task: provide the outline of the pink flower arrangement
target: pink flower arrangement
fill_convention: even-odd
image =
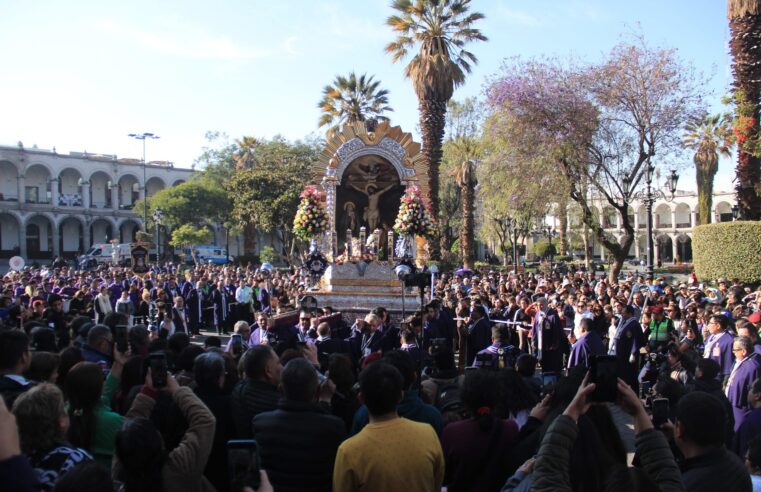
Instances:
[[[408,188],[405,194],[402,198],[398,214],[393,228],[396,233],[401,235],[420,236],[428,238],[432,237],[434,233],[434,225],[428,207],[424,202],[419,188],[413,185]]]
[[[322,201],[323,197],[323,193],[313,185],[308,185],[300,195],[301,200],[294,219],[294,224],[293,231],[296,236],[304,240],[308,240],[326,231],[328,224],[328,217]]]

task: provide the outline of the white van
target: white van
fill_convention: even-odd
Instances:
[[[99,243],[91,246],[83,255],[79,257],[79,263],[86,262],[93,259],[99,264],[104,263],[113,263],[113,245],[109,243]],[[118,251],[117,258],[118,263],[122,263],[130,260],[131,256],[131,245],[128,243],[117,244]]]
[[[212,245],[193,245],[192,250],[186,247],[183,251],[184,255],[184,259],[186,263],[193,263],[194,261],[193,257],[194,255],[199,264],[205,264],[210,261],[215,264],[227,264],[230,260],[227,254],[227,249],[224,247]]]

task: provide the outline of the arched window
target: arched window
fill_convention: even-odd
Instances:
[[[27,251],[36,253],[40,252],[40,227],[36,224],[28,224],[26,227],[26,233]]]

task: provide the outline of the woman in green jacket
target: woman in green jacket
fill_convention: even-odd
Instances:
[[[66,392],[69,399],[68,412],[71,424],[68,433],[68,438],[71,443],[88,451],[93,455],[98,463],[110,468],[115,445],[115,438],[125,418],[111,409],[111,401],[118,390],[123,366],[126,357],[114,349],[114,363],[104,382],[102,368],[97,364],[89,362],[80,362],[69,371],[66,381]]]

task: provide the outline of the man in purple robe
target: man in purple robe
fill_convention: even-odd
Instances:
[[[617,356],[619,376],[624,381],[636,391],[638,387],[637,375],[639,367],[639,353],[640,349],[645,343],[644,335],[640,325],[636,317],[634,316],[635,310],[632,305],[623,305],[621,309],[621,318],[618,323],[615,334],[610,343],[609,355]]]
[[[704,358],[709,358],[714,360],[721,366],[720,379],[726,382],[732,370],[734,362],[732,338],[731,334],[727,333],[728,322],[728,318],[722,315],[712,315],[709,322],[708,329],[711,334],[707,339],[705,345]]]
[[[492,344],[484,350],[479,351],[473,364],[473,367],[496,369],[514,368],[517,350],[514,346],[509,344],[509,332],[506,326],[502,325],[496,325],[491,328],[492,338]]]
[[[753,343],[749,337],[739,337],[734,340],[733,349],[736,361],[730,373],[726,389],[726,394],[732,406],[735,423],[734,430],[737,431],[742,424],[745,418],[751,411],[751,406],[748,397],[753,381],[761,375],[761,361],[758,355],[754,351]]]
[[[563,358],[564,348],[567,342],[561,321],[557,312],[548,306],[548,300],[544,297],[540,297],[535,302],[537,310],[531,332],[532,345],[535,350],[536,356],[541,365],[543,373],[559,373],[563,368]]]
[[[598,332],[592,329],[592,320],[588,318],[584,318],[580,320],[578,329],[579,333],[579,337],[572,347],[568,362],[568,369],[578,366],[590,367],[592,358],[599,355],[604,355],[606,351],[604,344]]]

